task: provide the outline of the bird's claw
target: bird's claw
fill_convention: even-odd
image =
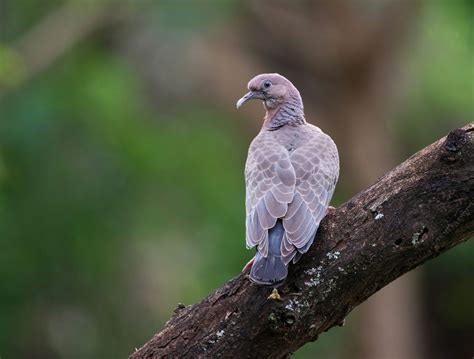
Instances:
[[[255,257],[253,257],[243,268],[241,272],[242,272],[242,273],[247,271],[252,265],[254,261]]]
[[[336,210],[336,208],[332,206],[328,206],[326,209],[326,211],[325,215],[330,215],[334,214],[334,213]]]
[[[267,299],[276,300],[281,300],[281,297],[277,289],[278,288],[274,288],[272,292],[268,297]]]

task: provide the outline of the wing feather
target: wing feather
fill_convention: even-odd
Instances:
[[[282,202],[278,201],[277,200],[271,191],[270,191],[265,195],[264,199],[266,208],[272,217],[276,218],[280,218],[284,216],[287,211],[287,207],[288,207],[287,203]]]
[[[288,209],[288,204],[293,200],[296,177],[288,153],[285,148],[261,132],[251,144],[245,170],[246,186],[246,211],[247,215],[246,226],[246,241],[247,247],[257,246],[258,250],[265,258],[268,254],[268,230],[274,227],[278,218],[284,217]]]
[[[283,225],[286,232],[280,248],[286,264],[293,259],[297,260],[296,253],[305,253],[313,241],[320,222],[324,216],[335,187],[339,171],[337,149],[331,139],[320,132],[317,132],[313,141],[308,141],[306,145],[299,147],[289,156],[295,171],[296,179],[294,200],[290,204],[286,215],[283,219]]]

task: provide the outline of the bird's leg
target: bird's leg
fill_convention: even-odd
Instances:
[[[274,288],[272,292],[268,297],[267,299],[277,300],[281,300],[281,297],[279,293],[277,288]]]
[[[325,215],[331,215],[335,212],[336,208],[332,206],[328,206],[326,209],[326,211]]]
[[[254,257],[243,267],[242,272],[246,272],[252,265],[254,261],[255,257]]]

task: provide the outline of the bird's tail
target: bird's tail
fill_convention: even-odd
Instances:
[[[269,256],[265,257],[259,253],[258,248],[250,273],[250,279],[256,283],[270,285],[278,285],[282,283],[287,276],[288,272],[287,266],[283,262],[281,256],[281,243],[284,233],[284,229],[281,220],[278,220],[275,226],[269,230],[268,239],[269,242],[268,255]]]

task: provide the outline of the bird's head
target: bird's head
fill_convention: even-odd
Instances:
[[[300,94],[294,85],[286,78],[276,73],[269,74],[260,74],[251,79],[248,85],[249,92],[239,99],[236,105],[238,108],[251,99],[258,99],[263,101],[266,110],[269,111],[276,109],[282,104],[289,101],[296,103],[300,103],[302,108],[302,102]]]

